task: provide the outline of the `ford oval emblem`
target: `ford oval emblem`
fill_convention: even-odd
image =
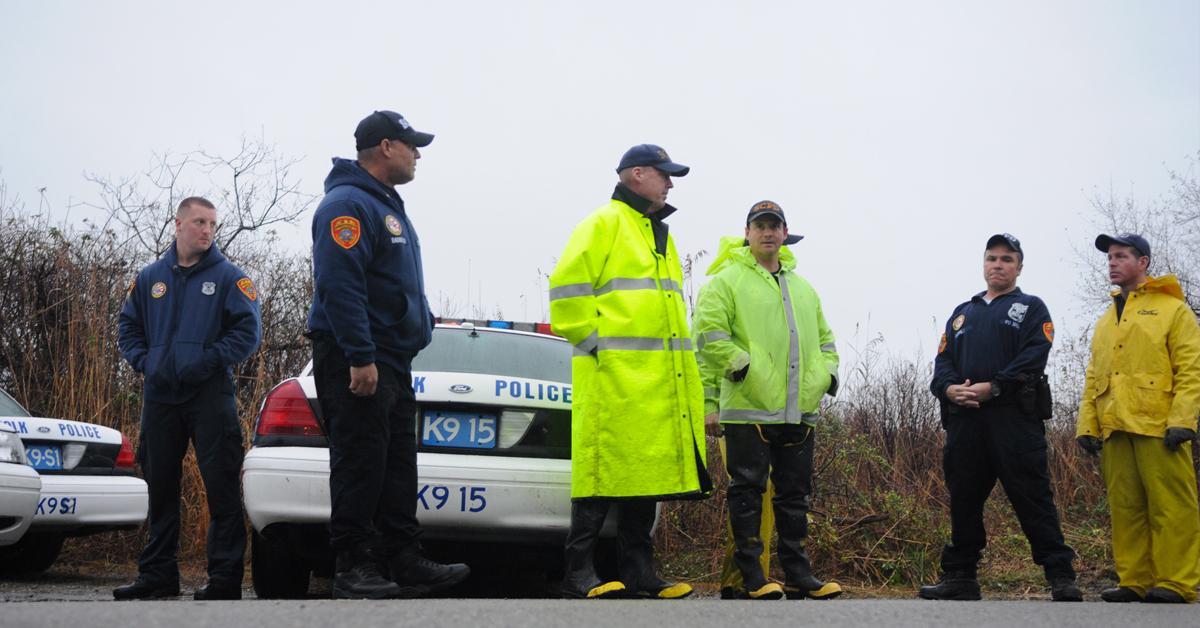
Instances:
[[[41,433],[50,433],[51,431],[52,430],[48,427],[44,426],[40,426],[36,429]]]
[[[462,394],[468,393],[472,391],[472,387],[468,385],[464,384],[456,384],[450,386],[449,389],[452,392]]]

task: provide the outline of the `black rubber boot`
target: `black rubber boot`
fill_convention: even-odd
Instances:
[[[611,503],[607,501],[583,501],[572,503],[570,528],[564,549],[565,565],[564,580],[561,587],[562,597],[578,599],[613,597],[620,596],[626,587],[620,581],[601,582],[596,572],[594,562],[594,553],[597,542]]]
[[[980,587],[975,574],[964,572],[945,573],[937,584],[919,587],[919,597],[923,599],[936,600],[947,600],[972,601],[981,599]]]
[[[1172,590],[1160,587],[1153,587],[1147,591],[1143,601],[1149,603],[1187,604],[1187,600],[1180,594]]]
[[[430,560],[423,555],[419,544],[399,551],[387,559],[388,575],[401,589],[401,597],[418,597],[440,593],[464,581],[470,574],[469,566],[461,563],[443,564]]]
[[[1105,602],[1112,603],[1130,603],[1143,601],[1143,596],[1139,594],[1133,589],[1126,587],[1113,587],[1102,590],[1100,594],[1101,599]]]
[[[671,583],[660,578],[657,574],[654,563],[652,532],[656,509],[656,501],[623,501],[618,504],[618,549],[619,561],[618,568],[621,581],[625,584],[627,596],[655,599],[679,599],[692,594],[692,586],[682,583]]]
[[[746,592],[757,590],[767,583],[760,561],[766,545],[760,535],[762,511],[762,493],[751,487],[743,487],[736,490],[731,489],[728,496],[728,506],[731,531],[735,547],[733,556],[734,562],[742,576]]]
[[[403,592],[399,585],[384,578],[377,560],[369,551],[357,550],[350,552],[339,552],[337,557],[332,597],[336,599],[385,599],[401,597]]]

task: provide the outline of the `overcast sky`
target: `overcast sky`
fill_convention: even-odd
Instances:
[[[1091,241],[1088,198],[1096,188],[1147,201],[1168,190],[1167,168],[1185,168],[1200,146],[1200,4],[1197,0],[969,2],[457,2],[20,2],[0,0],[0,177],[33,208],[42,203],[72,222],[87,214],[68,205],[97,198],[84,172],[121,177],[146,169],[154,152],[233,151],[243,136],[261,137],[303,161],[296,173],[309,193],[320,194],[331,156],[352,156],[355,123],[374,109],[394,109],[437,138],[420,159],[415,182],[400,188],[423,244],[429,292],[517,319],[542,317],[545,278],[574,224],[609,197],[619,156],[633,143],[658,143],[693,170],[670,194],[679,211],[668,220],[680,253],[714,252],[719,236],[741,232],[747,208],[760,199],[776,200],[804,241],[793,248],[846,352],[859,328],[884,335],[893,351],[933,353],[941,326],[955,305],[982,288],[981,254],[988,235],[1007,230],[1023,241],[1028,261],[1019,285],[1046,300],[1061,329],[1079,329],[1090,315],[1075,294],[1078,266],[1071,246]],[[289,246],[309,247],[309,212]]]

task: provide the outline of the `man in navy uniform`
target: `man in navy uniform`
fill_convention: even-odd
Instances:
[[[376,111],[362,120],[356,130],[357,160],[335,159],[325,183],[325,193],[312,222],[314,295],[308,322],[313,348],[313,373],[330,446],[331,544],[337,554],[333,598],[378,598],[417,597],[449,588],[469,576],[467,565],[438,565],[421,556],[420,526],[416,516],[417,489],[415,403],[410,364],[414,356],[430,343],[434,320],[425,295],[419,240],[395,186],[413,181],[420,148],[431,144],[433,135],[416,131],[401,115],[390,111]]]
[[[160,259],[141,270],[131,287],[119,319],[119,347],[124,358],[144,379],[139,456],[149,493],[149,540],[139,559],[139,575],[135,582],[112,591],[117,600],[179,596],[179,573],[176,555],[179,541],[181,465],[190,439],[193,444],[199,469],[205,486],[210,516],[207,543],[209,583],[194,592],[195,600],[240,599],[245,545],[245,533],[240,488],[240,471],[244,452],[231,367],[254,353],[261,337],[256,287],[243,271],[226,259],[213,242],[218,220],[214,204],[201,197],[189,197],[180,202],[175,216],[176,240]]]
[[[1019,241],[1009,234],[997,234],[988,239],[984,259],[984,276],[988,288],[956,308],[947,323],[938,350],[930,391],[941,401],[943,426],[947,432],[943,455],[944,476],[950,495],[951,541],[943,550],[941,561],[943,576],[938,584],[920,587],[919,596],[926,599],[980,600],[976,569],[987,539],[983,521],[984,504],[999,479],[1029,541],[1035,563],[1043,567],[1054,601],[1082,601],[1072,565],[1074,551],[1064,543],[1058,511],[1054,503],[1047,465],[1044,420],[1049,418],[1049,391],[1043,374],[1053,339],[1053,324],[1045,304],[1036,296],[1025,294],[1015,285],[1023,267],[1023,252]]]

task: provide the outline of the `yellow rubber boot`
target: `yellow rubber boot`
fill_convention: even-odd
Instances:
[[[768,582],[767,584],[753,591],[748,591],[749,598],[755,600],[776,600],[781,599],[784,595],[783,589],[778,583],[772,582]]]
[[[587,599],[607,599],[622,597],[626,588],[622,582],[618,581],[610,581],[604,583],[589,590],[586,595]]]

